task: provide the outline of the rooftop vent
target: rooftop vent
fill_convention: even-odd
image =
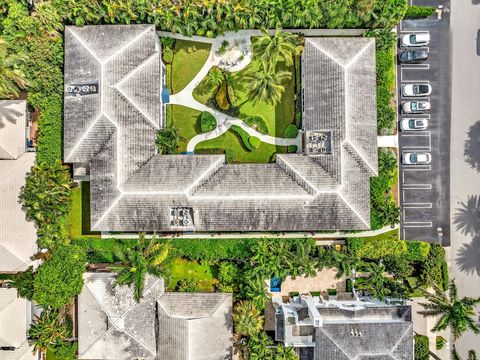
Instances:
[[[87,95],[98,94],[98,81],[92,81],[90,82],[77,84],[73,84],[65,85],[65,95],[68,96],[83,96]]]
[[[176,227],[192,227],[194,226],[193,215],[193,209],[190,207],[173,207],[171,208],[170,209],[170,225]]]
[[[332,144],[331,135],[331,131],[306,131],[306,137],[305,141],[306,145],[306,151],[307,155],[327,155],[331,154]]]

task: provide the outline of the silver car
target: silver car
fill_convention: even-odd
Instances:
[[[401,36],[401,46],[404,47],[413,47],[424,46],[428,45],[430,41],[430,37],[429,33],[419,33],[417,34],[408,34]]]
[[[428,84],[412,83],[414,84],[407,84],[402,86],[402,95],[405,97],[420,97],[429,96],[431,93],[432,89],[430,85]]]
[[[419,131],[427,129],[428,125],[428,119],[426,118],[405,118],[400,121],[399,126],[402,131]]]
[[[430,109],[430,102],[428,101],[406,101],[408,102],[403,102],[402,107],[403,112],[406,113],[424,113],[429,111]]]

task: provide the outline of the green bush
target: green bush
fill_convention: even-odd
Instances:
[[[220,85],[220,86],[215,96],[215,99],[216,103],[220,110],[225,111],[227,111],[230,107],[230,105],[227,98],[227,85],[225,81]]]
[[[297,149],[297,145],[288,145],[287,149],[287,153],[296,153],[298,148]]]
[[[161,50],[165,50],[165,48],[169,48],[171,49],[173,48],[175,43],[175,39],[170,37],[161,37],[160,39],[163,46],[163,49]]]
[[[240,137],[244,146],[248,151],[252,151],[256,149],[251,145],[251,144],[249,140],[250,136],[248,133],[239,126],[237,125],[233,125],[229,128]]]
[[[301,126],[302,114],[301,112],[297,111],[295,114],[295,124],[297,127],[298,129]]]
[[[195,154],[225,154],[226,152],[227,151],[221,148],[196,148],[195,150]]]
[[[205,111],[200,114],[201,131],[205,133],[205,132],[209,132],[215,129],[217,124],[215,118],[210,112],[206,111]]]
[[[376,54],[376,71],[377,93],[377,126],[379,135],[391,134],[395,126],[395,117],[396,111],[392,106],[392,102],[394,97],[395,75],[395,63],[393,50],[394,46],[390,45],[387,49],[377,49]],[[386,47],[388,43],[382,45]]]
[[[443,289],[446,291],[448,288],[449,282],[448,265],[444,258],[444,260],[442,262],[441,266],[443,285]]]
[[[347,247],[356,253],[359,258],[376,260],[388,256],[403,256],[407,251],[407,247],[406,242],[398,239],[390,239],[382,238],[378,239],[358,238],[349,238],[347,241]]]
[[[415,357],[413,358],[416,360],[429,360],[429,340],[427,336],[421,335],[415,335],[414,338],[415,345],[414,348]]]
[[[408,6],[405,16],[405,18],[425,18],[430,16],[434,14],[436,9],[434,7],[422,6]]]
[[[252,148],[257,149],[261,144],[261,140],[258,138],[254,136],[250,136],[249,138],[249,142],[252,147]]]
[[[238,288],[239,279],[240,271],[239,267],[233,262],[224,261],[220,263],[218,274],[218,278],[219,282],[218,289],[223,292],[237,292]]]
[[[407,241],[407,251],[406,258],[411,261],[422,261],[427,258],[430,253],[430,248],[431,248],[429,243],[418,241]]]
[[[180,292],[200,292],[200,287],[196,279],[185,279],[179,281],[175,289],[175,291]]]
[[[430,286],[435,284],[441,288],[443,288],[444,284],[444,276],[443,272],[447,269],[443,264],[445,261],[445,251],[440,244],[431,244],[430,255],[421,263],[420,276],[420,280],[424,286]],[[446,275],[448,279],[448,271]]]
[[[264,134],[268,134],[268,126],[262,116],[249,116],[242,120],[247,124],[247,125],[253,128],[259,132]]]
[[[169,64],[173,62],[174,53],[172,49],[167,47],[165,48],[164,48],[162,52],[163,60],[166,64]]]
[[[235,163],[236,159],[236,155],[234,150],[232,149],[227,149],[225,150],[226,158],[226,162],[230,164],[233,163]]]
[[[290,124],[285,128],[284,133],[284,137],[287,138],[296,138],[298,135],[298,129],[295,124]]]
[[[70,302],[72,298],[81,292],[83,285],[83,274],[85,270],[87,262],[86,255],[82,248],[72,245],[58,248],[47,261],[42,264],[38,269],[34,279],[34,289],[33,300],[38,304],[44,307],[49,307],[54,309],[58,309]]]

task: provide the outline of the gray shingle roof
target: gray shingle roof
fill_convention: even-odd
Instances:
[[[305,132],[326,131],[331,132],[331,155],[278,154],[276,164],[225,165],[224,155],[178,155],[160,156],[155,154],[155,135],[162,122],[162,105],[159,98],[163,79],[158,40],[153,26],[143,25],[67,27],[65,37],[65,85],[98,84],[98,93],[74,96],[68,91],[65,95],[65,162],[90,162],[92,229],[102,231],[241,231],[349,229],[368,229],[370,224],[369,179],[377,173],[375,89],[375,47],[373,39],[357,38],[306,38],[303,60],[304,128]],[[186,229],[171,218],[177,207],[187,208],[194,216]]]
[[[147,275],[143,297],[138,304],[134,299],[132,288],[125,286],[114,287],[114,275],[110,273],[86,273],[84,287],[78,298],[78,345],[79,359],[98,360],[144,359],[159,360],[167,359],[198,360],[222,360],[231,355],[232,337],[231,313],[232,309],[232,295],[224,293],[164,293],[164,280]]]

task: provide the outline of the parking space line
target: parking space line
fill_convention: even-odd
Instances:
[[[413,209],[429,209],[433,208],[432,203],[406,203],[407,202],[403,203],[403,205],[404,208]]]
[[[433,227],[433,223],[431,222],[404,222],[403,225],[404,228],[422,227],[429,227],[427,228]]]
[[[406,190],[431,190],[432,188],[432,184],[407,184],[403,183],[403,189]]]
[[[428,80],[404,80],[401,82],[408,83],[428,83],[429,85],[430,81]]]

